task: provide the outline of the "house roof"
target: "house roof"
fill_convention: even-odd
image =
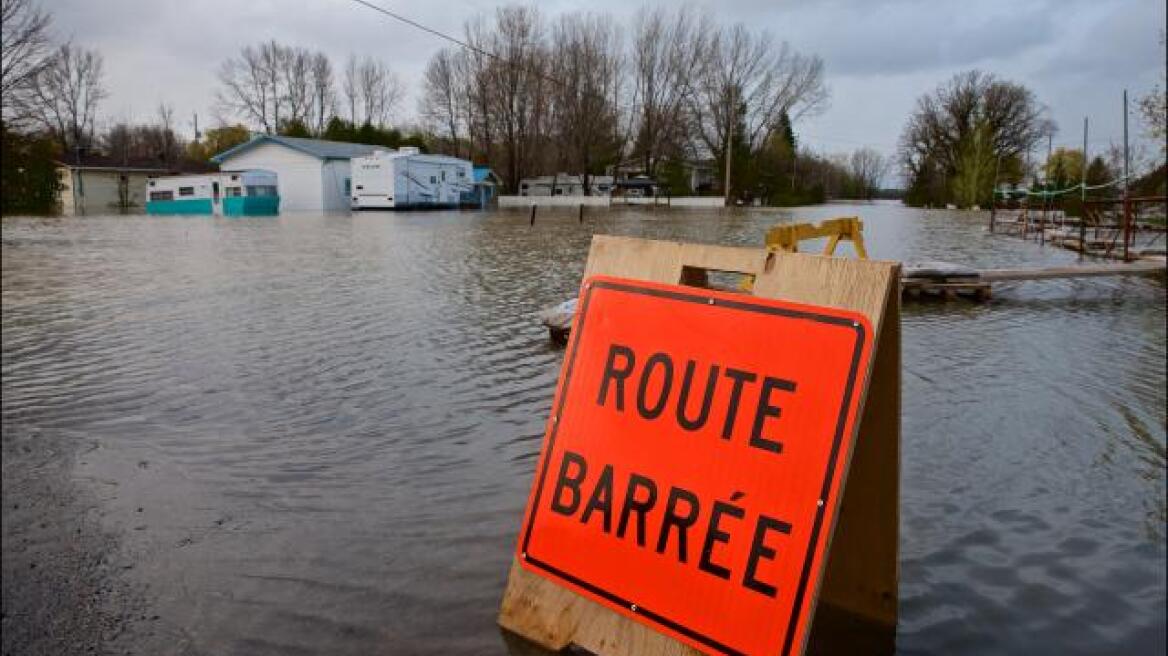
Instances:
[[[332,141],[315,139],[262,134],[255,136],[247,142],[233,147],[212,157],[212,161],[222,163],[229,158],[242,153],[254,147],[264,143],[275,143],[321,159],[347,159],[371,154],[375,150],[387,150],[386,147],[363,144]]]
[[[521,184],[527,184],[531,186],[547,186],[549,187],[553,185],[567,187],[573,185],[583,185],[583,180],[581,175],[560,173],[562,174],[539,176],[521,179]],[[613,176],[607,175],[591,175],[589,178],[589,184],[594,185],[604,185],[613,183]]]
[[[54,160],[58,166],[76,170],[98,171],[102,170],[130,172],[171,173],[189,172],[194,173],[212,170],[210,166],[204,163],[184,160],[168,163],[152,158],[128,158],[113,157],[99,153],[87,153],[78,158],[76,154],[70,153]]]

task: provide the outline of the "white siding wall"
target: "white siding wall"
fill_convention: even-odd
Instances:
[[[280,198],[280,211],[320,211],[325,208],[325,188],[322,182],[324,178],[324,162],[315,157],[285,146],[269,142],[251,148],[226,160],[220,167],[225,171],[237,171],[249,169],[263,169],[276,173]],[[343,194],[343,175],[340,180]]]
[[[351,177],[351,160],[328,160],[322,168],[321,179],[323,202],[323,209],[327,211],[342,211],[351,208],[350,196],[346,194],[345,179]],[[350,181],[350,191],[352,186]]]

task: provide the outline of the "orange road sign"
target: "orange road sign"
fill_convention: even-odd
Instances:
[[[786,655],[801,652],[809,628],[854,439],[872,348],[872,329],[863,314],[725,292],[600,276],[585,281],[516,552],[522,567],[706,652]]]

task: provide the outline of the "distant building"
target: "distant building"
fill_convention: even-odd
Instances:
[[[640,197],[655,197],[658,193],[658,186],[655,180],[644,176],[639,176],[635,177],[623,179],[615,181],[612,186],[612,195],[617,196]]]
[[[461,206],[470,208],[483,209],[495,206],[497,202],[498,191],[502,186],[502,179],[487,166],[483,165],[473,165],[473,190],[462,195]]]
[[[154,161],[119,161],[103,155],[83,155],[79,162],[75,159],[61,160],[57,162],[58,179],[61,185],[58,198],[61,213],[68,216],[91,214],[135,212],[144,210],[146,200],[145,190],[149,177],[178,173],[178,167],[161,165]]]
[[[520,181],[519,196],[585,196],[583,176],[560,173],[559,174],[526,178]],[[589,176],[590,195],[607,195],[613,190],[613,176],[605,175]]]
[[[371,155],[376,150],[387,150],[381,146],[271,135],[259,135],[246,142],[214,156],[211,161],[218,163],[222,171],[262,170],[271,172],[277,177],[281,211],[344,211],[351,207],[351,158]]]
[[[707,194],[715,188],[715,173],[718,167],[713,159],[702,160],[682,158],[660,157],[654,161],[654,170],[659,178],[654,181],[653,195],[659,195],[668,191],[671,185],[674,194]],[[640,180],[646,178],[644,161],[637,157],[624,160],[618,164],[609,166],[606,172],[615,176],[615,180]],[[629,189],[639,186],[644,187],[644,183],[634,182]],[[667,179],[671,181],[663,185],[660,179]]]
[[[701,193],[710,191],[714,188],[716,165],[711,159],[707,161],[687,161],[682,164],[683,170],[687,171],[689,182],[689,191],[692,193]]]

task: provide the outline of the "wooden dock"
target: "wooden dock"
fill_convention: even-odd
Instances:
[[[1109,276],[1165,274],[1167,261],[1162,257],[1152,257],[1128,263],[1116,262],[1031,268],[976,269],[942,261],[907,264],[902,267],[901,284],[902,298],[906,300],[953,300],[961,298],[979,302],[989,300],[992,295],[992,285],[998,283]],[[572,299],[541,311],[539,320],[546,327],[553,342],[563,345],[567,342],[576,307],[576,300]]]
[[[949,300],[961,297],[977,301],[986,301],[992,296],[992,283],[1125,275],[1146,275],[1166,272],[1165,258],[1150,258],[1128,263],[1114,262],[1093,264],[1034,268],[992,269],[977,270],[945,262],[933,262],[903,267],[901,284],[902,296],[907,299],[939,298]]]

